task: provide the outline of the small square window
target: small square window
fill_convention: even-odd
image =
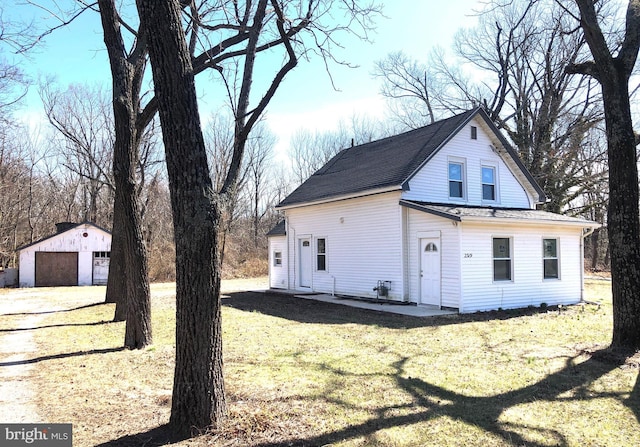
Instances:
[[[282,265],[282,252],[280,251],[275,251],[273,257],[274,266],[279,267],[283,266]]]

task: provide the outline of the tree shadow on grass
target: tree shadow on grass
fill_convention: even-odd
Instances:
[[[397,415],[397,406],[381,407],[376,410],[376,416],[360,424],[315,436],[291,439],[281,442],[256,444],[261,447],[312,446],[328,445],[345,440],[370,437],[380,430],[417,424],[444,417],[472,426],[501,439],[504,445],[517,446],[545,447],[549,445],[568,446],[570,441],[558,430],[537,426],[535,420],[527,420],[525,425],[500,420],[504,412],[519,405],[540,402],[575,401],[586,401],[603,398],[618,399],[638,414],[638,382],[634,390],[635,399],[624,399],[624,393],[596,392],[588,388],[591,383],[620,366],[617,362],[594,355],[582,363],[576,363],[577,357],[567,358],[565,366],[560,370],[531,385],[491,396],[468,396],[430,383],[422,379],[408,377],[403,370],[409,358],[403,357],[393,365],[396,371],[393,375],[398,388],[408,393],[412,398],[412,403],[403,407],[409,414]],[[346,408],[354,406],[345,402],[330,401]],[[335,370],[336,374],[346,375],[344,371]],[[543,438],[544,442],[535,441],[534,437]],[[563,395],[572,390],[573,396]],[[332,393],[329,389],[326,396]]]
[[[66,323],[47,325],[38,326],[34,327],[18,328],[0,329],[0,333],[4,333],[15,332],[36,330],[43,329],[65,327],[75,327],[92,326],[96,326],[114,323],[119,323],[112,320],[100,320],[102,321],[83,323]]]
[[[100,306],[107,304],[114,304],[112,303],[106,303],[103,301],[98,302],[80,306],[74,308],[66,309],[51,310],[36,312],[26,312],[10,313],[0,314],[0,316],[21,316],[38,315],[42,315],[59,313],[70,312],[78,310]]]
[[[186,438],[177,436],[168,424],[166,424],[154,428],[148,431],[136,434],[126,435],[117,439],[98,444],[96,447],[137,447],[141,446],[150,447],[155,447],[177,443],[186,439]]]
[[[635,385],[630,394],[628,398],[624,402],[626,406],[634,412],[635,416],[640,424],[640,372],[636,379]],[[635,367],[636,369],[640,369],[640,351],[635,356],[636,360]]]
[[[442,316],[420,317],[415,317],[380,311],[359,308],[278,294],[268,294],[257,292],[239,292],[226,295],[221,301],[224,306],[244,311],[260,313],[303,323],[336,324],[348,324],[352,323],[363,324],[395,329],[406,329],[433,326],[441,326],[469,322],[475,322],[495,320],[504,320],[553,311],[557,311],[557,307],[536,308],[532,307],[520,309],[480,312],[469,314],[455,314]]]
[[[21,365],[33,364],[49,360],[65,359],[66,358],[90,355],[105,354],[123,351],[127,348],[121,347],[114,348],[94,349],[92,350],[48,355],[29,359],[20,360],[4,362],[0,362],[0,367],[7,367]]]
[[[427,423],[444,417],[474,427],[499,439],[503,446],[547,447],[551,445],[562,447],[569,446],[571,441],[559,430],[537,425],[535,419],[529,419],[523,424],[500,420],[506,411],[523,404],[594,400],[606,398],[617,399],[639,414],[638,395],[640,379],[636,384],[631,398],[625,399],[625,393],[595,392],[588,385],[622,365],[604,350],[594,353],[587,361],[579,362],[577,357],[567,357],[563,368],[528,386],[490,396],[470,396],[435,385],[422,379],[409,377],[405,371],[405,365],[410,359],[404,356],[392,364],[394,372],[387,375],[393,378],[397,387],[412,397],[407,404],[382,406],[375,409],[375,415],[362,423],[317,435],[291,437],[275,442],[255,442],[245,444],[260,447],[320,446],[357,439],[373,439],[380,430]],[[185,438],[177,438],[168,425],[163,425],[144,432],[128,435],[100,444],[99,447],[160,446],[180,442]],[[363,409],[353,404],[330,397],[335,390],[327,389],[317,398],[333,405],[339,405],[344,409],[358,411]],[[367,380],[362,374],[352,374],[323,363],[319,366],[341,376],[352,376],[356,379]],[[333,382],[332,387],[341,386]]]

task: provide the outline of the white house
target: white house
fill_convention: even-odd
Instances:
[[[593,221],[537,210],[537,205],[547,201],[544,192],[482,109],[477,108],[422,128],[341,151],[278,205],[285,219],[269,233],[270,288],[275,288],[394,300],[457,309],[462,312],[519,307],[578,303],[582,298],[583,280],[583,237],[599,225]]]
[[[106,284],[109,267],[111,244],[111,233],[89,222],[75,224],[66,222],[57,224],[57,233],[25,246],[19,248],[19,287],[90,285]]]

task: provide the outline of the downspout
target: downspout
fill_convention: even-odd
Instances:
[[[589,236],[595,231],[595,227],[588,227],[586,232],[583,231],[582,236],[580,239],[580,246],[581,266],[580,273],[581,285],[580,302],[583,303],[585,302],[584,297],[585,290],[584,285],[584,239]]]

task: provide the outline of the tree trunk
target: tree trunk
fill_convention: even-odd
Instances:
[[[614,309],[612,346],[617,347],[640,348],[640,299],[638,295],[640,288],[640,217],[636,144],[629,104],[628,84],[626,78],[621,80],[619,75],[613,85],[602,85],[608,146],[609,174],[609,195],[608,224],[611,261],[613,304]]]
[[[141,79],[144,72],[146,52],[138,46],[135,56],[128,59],[120,32],[120,22],[113,0],[99,0],[99,4],[105,43],[109,56],[112,76],[113,102],[115,134],[113,165],[115,188],[113,233],[116,238],[116,269],[110,269],[108,283],[113,287],[115,282],[120,282],[110,294],[118,294],[114,297],[108,293],[108,299],[116,299],[116,318],[121,318],[124,310],[126,314],[126,325],[124,347],[138,349],[152,343],[150,293],[147,254],[143,236],[140,210],[136,189],[136,168],[139,157],[140,130],[136,124],[140,106],[139,95]],[[143,48],[143,40],[140,36],[137,41]]]
[[[598,271],[599,250],[600,228],[594,230],[590,239],[591,263],[591,271]]]
[[[124,243],[122,231],[123,225],[120,221],[123,217],[122,206],[116,202],[117,198],[114,201],[111,252],[105,302],[116,304],[115,313],[113,321],[125,321],[127,312],[126,292],[125,281],[122,280],[125,276],[124,259]]]
[[[580,12],[580,24],[594,60],[567,66],[568,73],[581,73],[593,76],[601,84],[605,117],[609,174],[609,202],[607,228],[611,261],[613,308],[613,325],[612,348],[640,349],[640,258],[640,217],[636,142],[630,108],[628,83],[640,49],[640,0],[630,0],[627,7],[625,36],[618,51],[618,55],[613,57],[599,23],[594,0],[575,0]]]
[[[216,195],[213,191],[198,111],[193,69],[181,25],[180,4],[176,1],[136,0],[142,26],[147,33],[151,63],[165,150],[172,205],[176,251],[176,359],[170,423],[174,431],[184,436],[190,436],[193,431],[217,426],[227,412],[223,375],[219,262],[217,240],[221,206],[216,201]]]

